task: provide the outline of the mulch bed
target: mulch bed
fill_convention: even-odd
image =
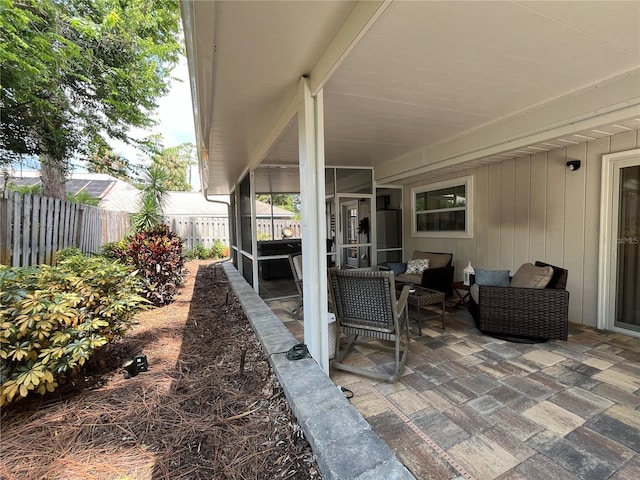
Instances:
[[[238,302],[228,291],[225,273],[209,261],[188,262],[185,285],[171,305],[144,312],[137,317],[139,324],[125,339],[103,348],[82,372],[72,377],[52,395],[24,400],[3,409],[0,449],[0,479],[115,479],[146,480],[177,479],[321,479],[311,451],[290,410],[283,393]],[[149,370],[127,380],[121,366],[138,354],[147,355]]]

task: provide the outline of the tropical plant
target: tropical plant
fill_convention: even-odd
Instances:
[[[143,280],[144,295],[149,301],[158,306],[170,303],[177,289],[184,282],[183,271],[185,260],[182,249],[183,245],[182,239],[169,229],[168,225],[158,224],[153,227],[136,233],[127,240],[127,248],[123,251],[118,248],[111,249],[111,253],[124,263],[132,266]]]
[[[22,267],[11,268],[0,266],[0,406],[37,392],[41,394],[54,391],[65,373],[83,366],[97,348],[122,336],[133,324],[134,315],[148,303],[140,294],[142,290],[140,279],[125,266],[102,257],[85,257],[76,250],[69,249],[57,255],[58,266]]]
[[[146,169],[145,183],[142,190],[142,194],[139,201],[138,211],[133,217],[132,222],[134,231],[139,232],[150,229],[162,222],[163,211],[168,195],[168,183],[169,177],[166,171],[157,165],[152,165]]]

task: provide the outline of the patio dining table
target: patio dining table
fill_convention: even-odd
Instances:
[[[430,289],[413,284],[396,281],[397,287],[402,287],[405,285],[409,285],[410,289],[408,299],[408,304],[416,307],[417,317],[416,321],[418,326],[418,335],[422,336],[421,316],[420,313],[421,308],[426,306],[440,304],[441,306],[441,310],[440,314],[436,314],[427,318],[435,318],[439,316],[441,317],[442,327],[443,331],[445,328],[445,322],[444,318],[445,312],[445,294],[439,291]],[[401,288],[397,288],[398,294]]]

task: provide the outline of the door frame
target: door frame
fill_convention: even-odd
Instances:
[[[617,261],[618,251],[614,246],[614,240],[617,235],[619,198],[619,169],[626,167],[640,165],[640,149],[604,155],[602,159],[601,194],[599,255],[598,288],[597,328],[617,332],[636,337],[640,337],[640,332],[615,326],[616,290]]]

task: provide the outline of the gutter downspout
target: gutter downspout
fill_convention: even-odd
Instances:
[[[207,202],[213,203],[222,204],[227,206],[228,226],[228,237],[231,241],[231,237],[229,229],[230,228],[231,210],[231,206],[230,202],[226,202],[221,200],[216,200],[210,199],[206,190],[205,189],[204,197]],[[227,257],[220,259],[215,263],[220,263],[231,260],[232,257],[231,252],[231,245],[229,245],[229,254]]]

